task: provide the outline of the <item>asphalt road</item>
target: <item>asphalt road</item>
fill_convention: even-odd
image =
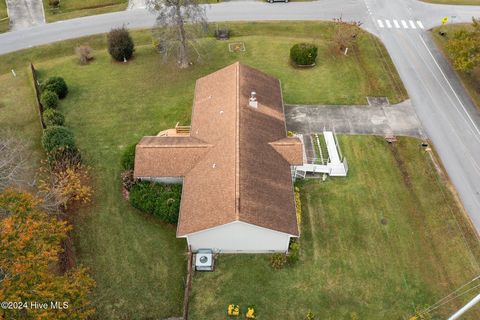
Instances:
[[[456,6],[427,4],[413,0],[321,0],[312,2],[278,3],[272,4],[244,1],[226,2],[206,7],[209,21],[303,20],[328,20],[341,16],[346,20],[358,20],[364,22],[362,27],[380,37],[385,44],[407,89],[412,103],[425,130],[424,135],[432,140],[476,228],[480,231],[480,139],[480,115],[446,61],[437,51],[427,29],[440,24],[441,17],[448,16],[452,22],[469,22],[473,16],[480,16],[480,6]],[[127,11],[81,18],[33,27],[29,29],[0,34],[0,54],[6,53],[29,47],[82,36],[106,32],[115,27],[124,25],[130,28],[145,28],[153,25],[154,16],[142,9]]]

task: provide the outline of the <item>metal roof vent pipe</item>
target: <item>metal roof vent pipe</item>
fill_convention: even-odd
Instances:
[[[258,106],[257,98],[256,96],[256,92],[254,91],[252,91],[251,94],[249,101],[249,106],[255,108],[259,107]]]

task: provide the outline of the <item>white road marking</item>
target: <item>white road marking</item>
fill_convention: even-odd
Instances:
[[[417,21],[418,26],[422,29],[424,29],[424,26],[421,21]]]
[[[381,20],[377,20],[377,22],[380,28],[384,28],[383,22]]]
[[[443,71],[437,61],[434,57],[427,45],[420,34],[419,35],[420,39],[430,55],[435,63],[437,67],[443,76],[445,80],[457,99],[461,106],[464,112],[467,116],[471,124],[475,129],[478,134],[480,134],[480,130],[479,129],[472,118],[468,112],[466,108],[458,96],[456,92],[453,88]]]
[[[384,21],[386,22],[387,29],[388,28],[392,28],[392,26],[389,20]]]
[[[402,26],[406,29],[408,29],[408,26],[406,22],[404,21],[406,20],[401,20]]]
[[[410,25],[412,29],[416,29],[416,27],[415,23],[411,20],[409,20]]]
[[[397,20],[393,20],[393,22],[395,26],[397,29],[401,27],[400,26]]]

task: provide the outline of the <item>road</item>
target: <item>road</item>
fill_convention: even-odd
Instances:
[[[480,116],[451,68],[435,47],[427,29],[439,24],[442,17],[447,16],[454,17],[452,22],[470,22],[472,16],[480,16],[480,6],[462,6],[434,5],[411,0],[321,0],[312,2],[279,3],[273,4],[243,1],[228,2],[207,6],[207,14],[210,21],[304,20],[328,20],[341,16],[346,20],[358,20],[364,23],[362,27],[381,38],[391,56],[406,87],[412,103],[425,130],[425,136],[432,140],[459,195],[476,228],[480,232],[480,139]],[[74,19],[30,28],[26,30],[9,32],[0,35],[0,54],[6,53],[42,44],[99,33],[108,32],[111,28],[124,25],[130,28],[147,28],[153,25],[155,16],[142,9],[136,9],[127,11]]]

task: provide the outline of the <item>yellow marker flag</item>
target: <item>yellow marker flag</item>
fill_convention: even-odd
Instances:
[[[442,25],[444,25],[448,23],[449,19],[449,17],[447,16],[443,18],[441,22],[442,22]]]

